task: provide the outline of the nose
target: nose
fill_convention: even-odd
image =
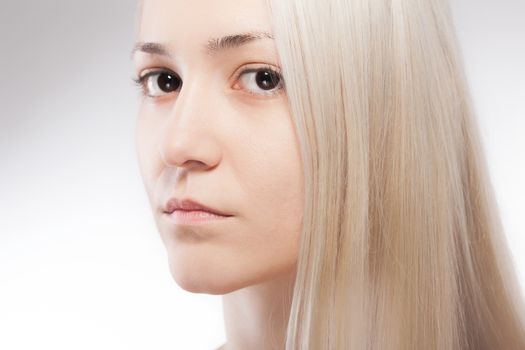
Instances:
[[[204,94],[204,90],[186,86],[186,90],[181,89],[162,128],[158,146],[161,159],[167,166],[176,167],[183,167],[189,169],[207,169],[215,167],[220,161],[221,157],[218,136],[214,130],[213,97]]]

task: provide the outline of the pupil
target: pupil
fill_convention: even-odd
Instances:
[[[256,81],[258,85],[261,89],[269,90],[275,88],[279,82],[279,76],[272,72],[266,71],[259,71],[256,76]]]
[[[160,74],[157,80],[159,87],[165,92],[169,92],[173,91],[177,89],[179,85],[174,76],[170,74],[162,73],[164,74]]]

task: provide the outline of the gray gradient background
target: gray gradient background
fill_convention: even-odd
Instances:
[[[220,297],[187,293],[171,279],[164,249],[158,236],[142,185],[136,160],[134,138],[138,91],[131,81],[133,70],[128,56],[134,40],[135,1],[12,0],[2,2],[0,14],[0,161],[0,349],[212,349],[225,341]],[[525,286],[525,223],[524,219],[525,175],[525,0],[452,0],[457,29],[499,205],[521,284]]]

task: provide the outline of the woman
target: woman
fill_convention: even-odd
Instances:
[[[172,278],[189,292],[222,295],[227,341],[220,349],[525,349],[524,306],[498,213],[447,2],[439,0],[241,0],[145,0],[139,7],[139,24],[133,58],[142,95],[137,126],[137,149],[142,177],[162,240],[166,246]]]

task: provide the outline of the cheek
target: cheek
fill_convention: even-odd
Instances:
[[[242,178],[247,197],[246,203],[250,203],[249,219],[261,230],[260,235],[265,238],[266,242],[283,246],[284,241],[289,240],[284,246],[295,243],[301,227],[303,207],[303,184],[302,167],[299,150],[292,124],[284,116],[280,122],[276,121],[270,123],[273,127],[265,130],[264,134],[260,134],[258,139],[252,140],[252,147],[246,151],[246,155],[250,160],[246,172]]]
[[[148,134],[143,125],[138,122],[135,134],[135,139],[136,153],[137,159],[142,181],[145,187],[148,188],[148,184],[150,183],[151,173],[151,155],[150,148],[148,140]]]
[[[302,172],[302,166],[300,156],[300,152],[292,124],[288,119],[283,119],[280,125],[276,123],[272,133],[268,133],[269,136],[261,140],[261,148],[266,151],[259,153],[260,157],[259,161],[260,167],[259,171],[263,174],[259,188],[263,189],[262,197],[266,199],[269,206],[276,209],[288,208],[288,210],[282,210],[283,216],[289,210],[298,210],[302,200],[303,185]]]
[[[149,200],[153,205],[153,198],[156,182],[160,173],[162,170],[162,163],[158,151],[157,145],[158,125],[156,126],[154,116],[143,112],[141,113],[137,121],[135,132],[135,143],[137,160],[142,181],[147,193]]]

